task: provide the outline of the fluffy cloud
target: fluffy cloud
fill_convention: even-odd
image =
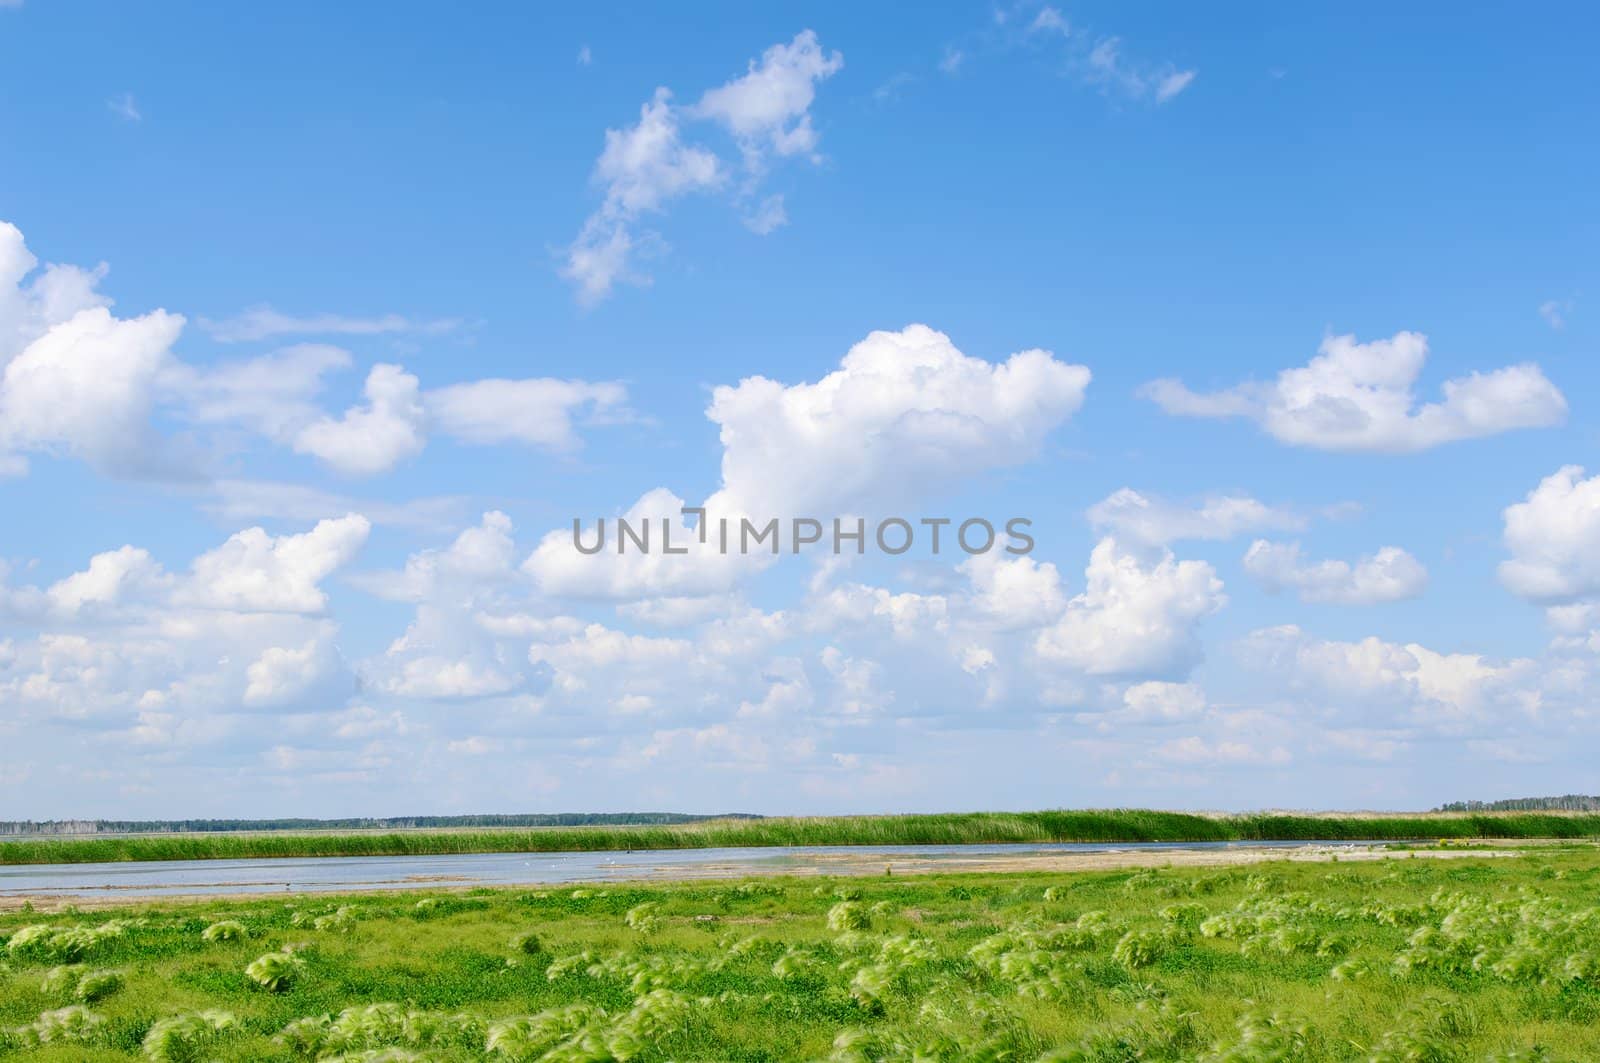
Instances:
[[[298,344],[250,358],[209,365],[186,364],[173,353],[186,319],[159,309],[134,318],[118,318],[97,287],[106,270],[37,264],[16,227],[0,221],[0,476],[25,474],[29,453],[72,456],[117,475],[198,477],[206,471],[200,461],[179,452],[153,428],[158,416],[167,415],[210,432],[202,441],[224,452],[243,431],[296,450],[351,476],[385,472],[422,451],[432,430],[469,444],[522,443],[560,452],[578,447],[575,417],[597,424],[627,420],[625,389],[618,383],[539,379],[470,381],[425,392],[416,377],[395,364],[373,365],[365,381],[364,400],[338,416],[327,415],[316,401],[328,376],[353,365],[349,351],[323,344]],[[297,332],[370,334],[404,327],[421,333],[441,330],[396,319],[280,319],[262,313],[220,331],[230,340]]]
[[[179,378],[190,403],[190,417],[206,423],[238,423],[314,457],[347,476],[384,473],[422,452],[432,431],[470,445],[523,444],[558,452],[581,446],[573,419],[586,411],[594,424],[627,419],[626,390],[620,383],[546,379],[487,379],[423,391],[418,378],[396,365],[378,364],[370,370],[364,389],[365,401],[337,418],[321,414],[312,400],[328,370],[348,366],[348,354],[334,347],[303,345],[203,372],[188,371]]]
[[[96,289],[108,270],[104,264],[94,269],[84,269],[69,265],[51,264],[35,272],[39,260],[28,250],[22,232],[14,225],[0,220],[0,364],[6,363],[54,326],[68,321],[84,310],[109,307],[112,301]]]
[[[651,545],[649,553],[630,548],[626,553],[618,553],[620,531],[616,520],[607,520],[605,548],[589,555],[577,550],[571,526],[547,533],[522,567],[545,594],[578,598],[637,600],[720,594],[734,587],[743,576],[758,569],[770,556],[719,552],[716,533],[709,531],[705,543],[682,515],[686,502],[665,488],[659,488],[645,494],[620,517],[636,532],[648,527]],[[598,524],[586,524],[580,535],[585,548],[592,547],[601,534]],[[674,553],[664,552],[663,521],[668,529],[664,536]]]
[[[106,270],[53,265],[35,273],[36,262],[17,227],[0,221],[0,471],[18,475],[26,469],[25,454],[35,452],[71,455],[110,472],[144,474],[159,471],[158,439],[148,425],[161,378],[173,363],[171,348],[184,326],[184,317],[158,310],[132,318],[119,318],[110,311],[110,300],[95,290]]]
[[[726,177],[720,160],[709,150],[686,144],[681,137],[677,111],[671,103],[671,91],[660,87],[652,100],[641,106],[640,119],[633,127],[606,130],[604,147],[595,168],[593,180],[606,189],[602,206],[588,219],[568,252],[563,274],[577,285],[580,302],[591,305],[606,297],[617,282],[636,279],[629,266],[636,242],[631,228],[640,215],[660,210],[666,202],[689,193],[717,187]]]
[[[57,615],[73,616],[90,609],[116,606],[131,596],[158,590],[170,585],[171,581],[162,568],[146,550],[127,545],[117,550],[98,554],[92,558],[87,569],[68,576],[51,586],[46,594]]]
[[[621,384],[549,379],[500,380],[489,379],[432,390],[424,396],[430,419],[440,430],[464,442],[475,444],[521,443],[555,451],[574,450],[580,442],[573,428],[573,415],[586,408],[597,419],[625,417],[626,390]]]
[[[530,659],[536,663],[549,663],[559,674],[570,675],[584,669],[632,668],[648,669],[654,666],[679,662],[688,658],[693,650],[692,644],[684,639],[632,635],[591,623],[579,634],[559,643],[535,644],[530,650]]]
[[[998,630],[1010,630],[1042,626],[1060,617],[1067,605],[1056,565],[1026,556],[1006,561],[994,552],[972,556],[958,567],[971,582],[971,602],[978,612],[993,623]]]
[[[1315,639],[1293,624],[1254,631],[1240,645],[1241,658],[1248,667],[1287,679],[1292,689],[1312,694],[1338,712],[1355,717],[1446,728],[1482,722],[1507,713],[1524,713],[1538,708],[1538,663],[1525,658],[1495,663],[1477,654],[1436,652],[1417,643],[1395,644],[1372,636],[1355,642]]]
[[[910,592],[896,593],[886,588],[853,583],[831,588],[816,596],[807,612],[807,623],[814,631],[831,632],[878,623],[884,624],[897,637],[910,639],[948,630],[949,600],[942,596],[917,594]]]
[[[871,772],[895,751],[948,748],[953,763],[997,734],[1021,735],[1041,755],[1075,755],[1059,743],[1062,725],[1093,727],[1107,771],[1140,769],[1175,786],[1207,770],[1397,757],[1427,732],[1490,741],[1512,718],[1524,724],[1550,716],[1558,694],[1575,705],[1589,682],[1583,646],[1549,662],[1500,661],[1381,641],[1323,642],[1292,628],[1255,633],[1245,646],[1248,674],[1272,683],[1271,712],[1217,706],[1196,681],[1175,681],[1195,658],[1187,638],[1222,596],[1208,566],[1101,543],[1090,560],[1085,592],[1070,600],[1053,565],[1033,559],[973,558],[938,595],[826,580],[792,611],[761,612],[732,595],[642,602],[624,615],[667,628],[651,635],[559,612],[518,579],[510,520],[493,511],[438,547],[419,551],[394,572],[365,574],[352,582],[418,608],[412,622],[387,650],[357,664],[365,702],[347,709],[357,683],[338,652],[338,629],[323,615],[228,610],[184,600],[192,575],[173,582],[135,550],[115,551],[29,598],[50,629],[0,648],[0,697],[30,720],[71,718],[90,733],[113,726],[139,747],[178,757],[187,750],[271,750],[272,772],[422,776],[417,763],[393,763],[454,744],[488,758],[537,757],[541,763],[665,772],[674,780],[761,770],[765,794],[826,771]],[[85,625],[49,603],[52,596],[79,601]],[[1161,658],[1117,659],[1126,646],[1159,648]],[[283,602],[258,598],[240,608],[279,608]],[[1053,642],[1072,650],[1053,658],[1042,649]]]
[[[1044,660],[1067,664],[1089,675],[1124,676],[1160,676],[1184,672],[1200,659],[1201,652],[1196,629],[1198,622],[1226,604],[1223,586],[1210,565],[1199,561],[1179,561],[1168,551],[1153,565],[1120,547],[1114,538],[1105,538],[1094,547],[1086,572],[1086,590],[1069,601],[1067,611],[1055,624],[1039,633],[1035,649]]]
[[[606,131],[605,147],[596,164],[595,179],[605,187],[605,201],[602,210],[621,218],[632,218],[644,212],[659,210],[666,202],[685,193],[715,185],[723,179],[719,160],[712,152],[685,144],[681,139],[677,111],[671,104],[671,92],[658,88],[654,98],[641,107],[639,123],[626,129]]]
[[[1110,532],[1125,540],[1164,545],[1182,540],[1226,540],[1249,532],[1273,529],[1297,530],[1307,523],[1302,516],[1282,508],[1269,506],[1249,496],[1221,495],[1207,498],[1195,505],[1183,505],[1143,494],[1131,488],[1122,488],[1090,508],[1087,516],[1094,527]]]
[[[311,696],[319,694],[328,698],[328,708],[337,707],[356,690],[331,639],[320,633],[299,646],[269,646],[261,652],[246,670],[246,683],[242,698],[243,705],[249,708],[270,708],[296,704]]]
[[[1207,697],[1203,689],[1195,683],[1152,680],[1129,684],[1122,690],[1120,699],[1104,710],[1078,713],[1074,718],[1076,722],[1093,726],[1102,734],[1110,734],[1127,727],[1138,728],[1196,723],[1206,717],[1208,709]]]
[[[239,613],[323,613],[328,600],[319,583],[353,559],[367,539],[371,524],[361,515],[324,520],[305,533],[272,537],[259,527],[244,529],[219,546],[196,557],[189,572],[180,578],[170,574],[147,550],[129,545],[93,556],[86,568],[63,577],[43,591],[32,587],[9,589],[4,586],[5,569],[0,566],[0,601],[10,613],[33,621],[52,623],[122,613],[125,620],[163,613],[193,615],[191,611],[219,609]]]
[[[1397,642],[1374,636],[1352,640],[1323,639],[1290,625],[1254,631],[1237,645],[1245,686],[1237,689],[1254,708],[1207,712],[1195,732],[1209,748],[1226,741],[1247,741],[1258,749],[1292,745],[1309,778],[1325,763],[1331,793],[1347,792],[1351,784],[1387,788],[1394,783],[1390,768],[1361,774],[1362,761],[1377,764],[1405,759],[1407,777],[1443,766],[1440,781],[1460,777],[1493,778],[1483,762],[1561,759],[1563,748],[1591,746],[1594,727],[1593,692],[1600,660],[1588,639],[1556,639],[1542,657],[1497,659],[1479,653],[1439,651],[1414,642]]]
[[[1050,352],[1033,348],[994,364],[963,354],[943,332],[915,323],[898,332],[874,331],[848,351],[838,369],[815,382],[787,385],[759,376],[716,388],[706,416],[721,427],[722,488],[707,510],[757,515],[831,516],[850,511],[876,512],[983,470],[1019,464],[1035,456],[1046,435],[1081,407],[1091,374],[1086,367],[1058,361]]]
[[[641,246],[660,243],[654,234],[638,231],[641,217],[660,212],[674,200],[693,193],[715,190],[728,184],[729,166],[711,149],[684,139],[683,121],[710,120],[730,130],[740,146],[748,176],[733,196],[751,230],[764,236],[788,220],[781,196],[768,197],[753,209],[749,209],[768,155],[814,154],[818,138],[809,115],[817,84],[843,66],[839,53],[824,54],[814,33],[807,29],[787,44],[774,45],[742,76],[706,93],[695,107],[681,108],[672,102],[672,92],[663,86],[641,107],[639,121],[633,126],[605,131],[605,146],[594,168],[593,181],[605,190],[601,206],[589,216],[566,254],[561,273],[576,285],[579,301],[590,306],[606,298],[619,282],[649,283],[632,264]]]
[[[1124,707],[1120,717],[1130,722],[1165,723],[1177,722],[1199,717],[1206,709],[1206,698],[1203,690],[1191,683],[1175,683],[1159,681],[1148,681],[1128,686],[1123,695]]]
[[[350,583],[381,598],[416,603],[416,614],[403,635],[392,642],[383,654],[362,662],[359,667],[370,688],[402,698],[452,700],[510,695],[527,687],[526,639],[569,631],[576,622],[517,616],[512,612],[527,584],[516,571],[512,520],[499,511],[485,512],[479,524],[462,530],[448,547],[415,552],[399,572],[366,572],[350,576]]]
[[[354,517],[325,524],[304,535],[269,539],[253,528],[197,559],[186,577],[171,576],[146,550],[129,546],[95,555],[86,567],[44,589],[0,587],[0,607],[21,601],[28,610],[0,609],[22,619],[27,632],[0,652],[0,701],[13,708],[16,719],[85,721],[91,733],[120,734],[143,746],[169,747],[222,741],[242,727],[235,714],[259,710],[305,713],[337,710],[355,690],[354,678],[336,648],[338,626],[329,619],[298,614],[321,611],[326,599],[315,584],[343,562],[365,534],[364,520]]]
[[[832,584],[827,568],[802,604],[780,613],[752,609],[732,593],[640,598],[618,611],[628,619],[666,628],[657,635],[548,612],[555,603],[535,595],[525,602],[529,612],[481,610],[450,622],[447,602],[487,592],[429,591],[439,621],[428,624],[428,639],[475,630],[481,641],[471,654],[424,651],[411,630],[397,647],[415,655],[389,680],[364,667],[369,689],[408,697],[506,696],[524,688],[533,692],[542,726],[584,735],[585,750],[621,745],[620,757],[656,758],[628,740],[647,726],[675,735],[704,732],[763,751],[767,763],[865,763],[906,728],[1016,727],[1037,711],[1045,685],[1088,674],[1135,675],[1142,669],[1174,670],[1191,664],[1193,619],[1221,605],[1220,588],[1206,566],[1174,560],[1128,560],[1130,571],[1108,581],[1096,574],[1107,566],[1105,552],[1091,563],[1089,592],[1069,602],[1053,565],[1031,559],[976,558],[959,568],[967,583],[948,594],[929,594],[857,583]],[[1132,685],[1086,683],[1085,699],[1114,701],[1118,709],[1106,717],[1119,723],[1179,723],[1206,714],[1205,697],[1186,682],[1139,682]],[[1082,647],[1077,658],[1041,661],[1032,649],[1041,634],[1081,623],[1104,641]],[[402,586],[434,586],[451,549],[412,558]],[[1106,658],[1103,646],[1122,643],[1115,630],[1137,627],[1138,658]],[[519,680],[511,653],[521,641],[528,670]],[[497,546],[485,571],[498,567],[506,552]]]
[[[170,359],[170,349],[181,331],[184,318],[158,310],[134,319],[117,319],[103,306],[79,311],[69,319],[53,326],[8,363],[0,380],[0,452],[40,451],[66,453],[112,471],[136,471],[155,440],[148,424],[156,382]]]
[[[1399,547],[1387,546],[1352,563],[1340,560],[1306,561],[1297,542],[1287,544],[1256,540],[1244,555],[1244,568],[1271,593],[1293,589],[1303,601],[1350,605],[1362,605],[1397,601],[1417,597],[1425,590],[1428,578],[1426,568],[1410,554]]]
[[[1272,437],[1287,444],[1331,451],[1404,453],[1520,428],[1549,427],[1565,419],[1567,401],[1534,364],[1528,363],[1447,380],[1443,385],[1444,401],[1417,406],[1413,388],[1429,352],[1425,335],[1402,331],[1391,338],[1362,344],[1349,335],[1327,337],[1308,366],[1281,371],[1273,384],[1247,383],[1218,392],[1197,394],[1175,379],[1159,379],[1141,390],[1168,414],[1209,418],[1240,417],[1255,421]]]
[[[825,53],[813,31],[805,30],[789,43],[770,46],[759,61],[751,60],[747,74],[706,92],[692,110],[696,116],[718,121],[736,136],[751,168],[759,168],[761,156],[768,152],[781,156],[814,153],[818,138],[809,115],[818,83],[842,69],[844,59],[839,52]]]
[[[637,635],[591,622],[576,631],[534,642],[527,650],[527,661],[544,676],[549,686],[544,698],[563,713],[580,713],[588,727],[604,729],[610,724],[597,716],[638,717],[675,721],[706,718],[732,718],[741,702],[750,699],[760,686],[759,656],[747,654],[747,647],[735,642],[714,643],[705,637]]]
[[[849,655],[835,646],[824,647],[820,657],[821,665],[833,680],[832,711],[848,716],[865,716],[875,714],[887,708],[896,698],[895,692],[887,687],[883,677],[883,668],[878,662]]]
[[[685,501],[663,487],[643,495],[623,516],[633,528],[647,520],[659,538],[662,518],[670,521],[673,548],[688,546],[688,555],[631,552],[618,556],[614,525],[605,551],[587,557],[575,549],[570,527],[548,533],[525,565],[547,593],[584,597],[645,598],[719,593],[774,560],[768,555],[719,554],[716,529],[725,518],[736,535],[743,516],[759,526],[776,517],[787,549],[791,518],[831,519],[853,513],[886,514],[895,506],[949,489],[964,477],[1026,461],[1037,453],[1048,433],[1080,408],[1090,377],[1088,368],[1059,361],[1046,351],[1029,349],[995,365],[964,354],[943,334],[920,324],[895,332],[874,332],[849,350],[838,369],[814,383],[787,385],[760,376],[715,389],[707,416],[721,427],[722,488],[705,501],[707,542],[680,516]],[[598,529],[586,528],[583,542],[594,543]],[[945,527],[945,550],[956,531]]]
[[[1577,466],[1566,466],[1546,478],[1520,502],[1504,510],[1504,542],[1512,556],[1498,567],[1501,580],[1510,591],[1531,600],[1556,606],[1600,595],[1600,476],[1583,479],[1584,470]]]
[[[518,662],[488,647],[463,646],[461,634],[451,629],[458,620],[450,610],[424,605],[404,635],[388,647],[384,659],[367,663],[364,671],[374,689],[396,696],[415,699],[459,700],[509,694],[523,686],[524,679]]]
[[[547,723],[580,712],[595,727],[594,707],[605,707],[607,720],[645,718],[681,728],[725,727],[742,740],[760,741],[774,759],[785,749],[858,763],[907,727],[968,730],[975,726],[1021,727],[1042,705],[1113,705],[1098,716],[1106,725],[1190,722],[1207,713],[1204,693],[1189,683],[1150,681],[1124,686],[1119,680],[1185,672],[1199,656],[1194,631],[1200,618],[1222,606],[1221,586],[1206,564],[1126,554],[1108,542],[1090,560],[1087,591],[1069,600],[1055,565],[1030,558],[973,557],[956,569],[966,582],[937,595],[855,582],[833,583],[837,567],[822,566],[805,601],[784,613],[764,613],[740,604],[735,594],[646,599],[620,610],[630,619],[670,620],[666,636],[643,636],[603,625],[551,626],[532,617],[495,623],[497,631],[535,633],[528,660],[549,679],[539,698]]]
[[[77,631],[47,630],[16,644],[9,659],[0,661],[0,697],[24,719],[89,721],[106,732],[132,734],[140,743],[164,745],[218,739],[230,728],[229,715],[254,710],[314,711],[337,708],[355,691],[353,680],[333,644],[337,629],[330,621],[271,614],[213,614],[203,618],[183,609],[153,605],[116,623]]]
[[[378,364],[371,369],[364,388],[365,404],[348,409],[340,419],[322,418],[298,431],[293,442],[295,451],[313,455],[340,472],[353,475],[367,475],[388,471],[400,462],[420,453],[425,445],[423,422],[424,413],[417,378],[396,365]]]
[[[261,528],[249,528],[234,535],[223,545],[195,559],[190,576],[177,593],[183,603],[228,610],[258,612],[321,613],[328,600],[318,583],[354,558],[369,536],[370,521],[353,513],[342,518],[320,522],[311,531],[298,535],[270,536]]]
[[[581,446],[574,419],[585,414],[590,425],[628,420],[625,387],[619,383],[537,378],[479,380],[423,391],[417,378],[398,365],[379,364],[371,368],[364,387],[365,401],[336,418],[323,414],[315,400],[328,373],[350,367],[350,354],[340,348],[317,344],[301,344],[252,358],[201,369],[178,367],[166,374],[166,384],[183,399],[185,416],[198,424],[240,426],[311,456],[349,476],[383,473],[421,452],[433,432],[469,445],[524,444],[552,451],[569,451]]]
[[[449,546],[443,549],[428,549],[412,554],[400,572],[369,572],[352,575],[349,582],[377,596],[398,601],[423,602],[445,593],[454,593],[465,587],[484,585],[500,587],[514,577],[515,546],[510,518],[497,510],[483,514],[480,524],[463,530]]]

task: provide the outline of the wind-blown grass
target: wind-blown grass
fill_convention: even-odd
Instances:
[[[529,829],[324,833],[211,834],[27,840],[0,842],[0,864],[26,864],[329,856],[392,856],[466,853],[678,849],[725,847],[920,845],[1011,843],[1215,842],[1275,840],[1384,840],[1600,838],[1600,815],[1524,814],[1307,815],[1279,814],[1204,815],[1146,810],[1060,811],[723,820],[683,825],[606,828],[568,827]]]
[[[159,902],[87,917],[81,911],[0,913],[0,1060],[304,1063],[369,1060],[469,1063],[705,1060],[858,1063],[977,1060],[1035,1063],[1285,1063],[1291,1061],[1588,1063],[1600,1057],[1600,848],[1534,847],[1511,858],[1391,856],[1380,860],[1081,872],[815,878],[465,891],[375,895]],[[54,944],[95,935],[92,961],[62,966]],[[317,934],[316,920],[344,912],[346,928]],[[204,929],[240,925],[246,936],[205,940]]]

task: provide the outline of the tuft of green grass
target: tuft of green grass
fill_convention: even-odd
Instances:
[[[833,905],[829,910],[826,918],[828,929],[836,931],[865,931],[871,926],[871,916],[869,910],[857,901],[845,900]]]
[[[243,924],[234,920],[223,920],[211,924],[202,931],[202,940],[211,943],[236,942],[245,940],[249,934]]]
[[[153,1023],[141,1043],[142,1055],[155,1063],[195,1063],[216,1058],[215,1052],[231,1033],[238,1031],[241,1023],[232,1013],[214,1009],[172,1016]]]
[[[514,935],[510,940],[509,944],[514,951],[530,955],[537,955],[544,951],[543,943],[537,933],[533,931],[523,931]]]
[[[245,969],[246,976],[257,985],[271,992],[286,991],[303,972],[305,964],[302,958],[286,946],[284,950],[263,955],[250,963]]]
[[[32,1023],[10,1031],[10,1039],[23,1048],[35,1048],[43,1046],[76,1045],[91,1045],[101,1040],[106,1024],[105,1017],[81,1005],[70,1005],[62,1008],[42,1012]]]

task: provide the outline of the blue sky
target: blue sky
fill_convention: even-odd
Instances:
[[[1143,804],[1191,807],[1421,807],[1452,799],[1597,789],[1593,693],[1600,668],[1600,484],[1595,411],[1597,90],[1586,72],[1596,16],[1583,5],[1420,10],[1126,5],[937,6],[910,20],[853,6],[661,9],[387,6],[384,13],[291,2],[255,12],[23,0],[0,11],[0,561],[0,805],[19,816],[352,814],[556,808],[823,811]],[[572,523],[710,500],[735,516],[1027,516],[1038,548],[994,567],[950,554],[758,562],[578,560],[566,549]]]

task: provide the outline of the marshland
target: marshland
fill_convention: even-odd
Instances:
[[[799,878],[192,901],[0,914],[0,1051],[18,1058],[68,1060],[1020,1060],[1592,1060],[1600,1056],[1600,850],[1576,843],[1512,848],[1513,856],[1420,859],[1403,850],[1369,862],[1271,862],[1242,867],[1151,867],[1101,872]]]
[[[1600,837],[1600,814],[1541,812],[1307,814],[1299,813],[1198,814],[1134,809],[992,813],[718,819],[679,824],[430,830],[209,832],[73,837],[32,837],[0,841],[0,864],[14,864],[338,856],[395,856],[464,853],[679,849],[726,847],[932,845],[1106,842],[1351,841],[1466,839],[1576,839]]]

